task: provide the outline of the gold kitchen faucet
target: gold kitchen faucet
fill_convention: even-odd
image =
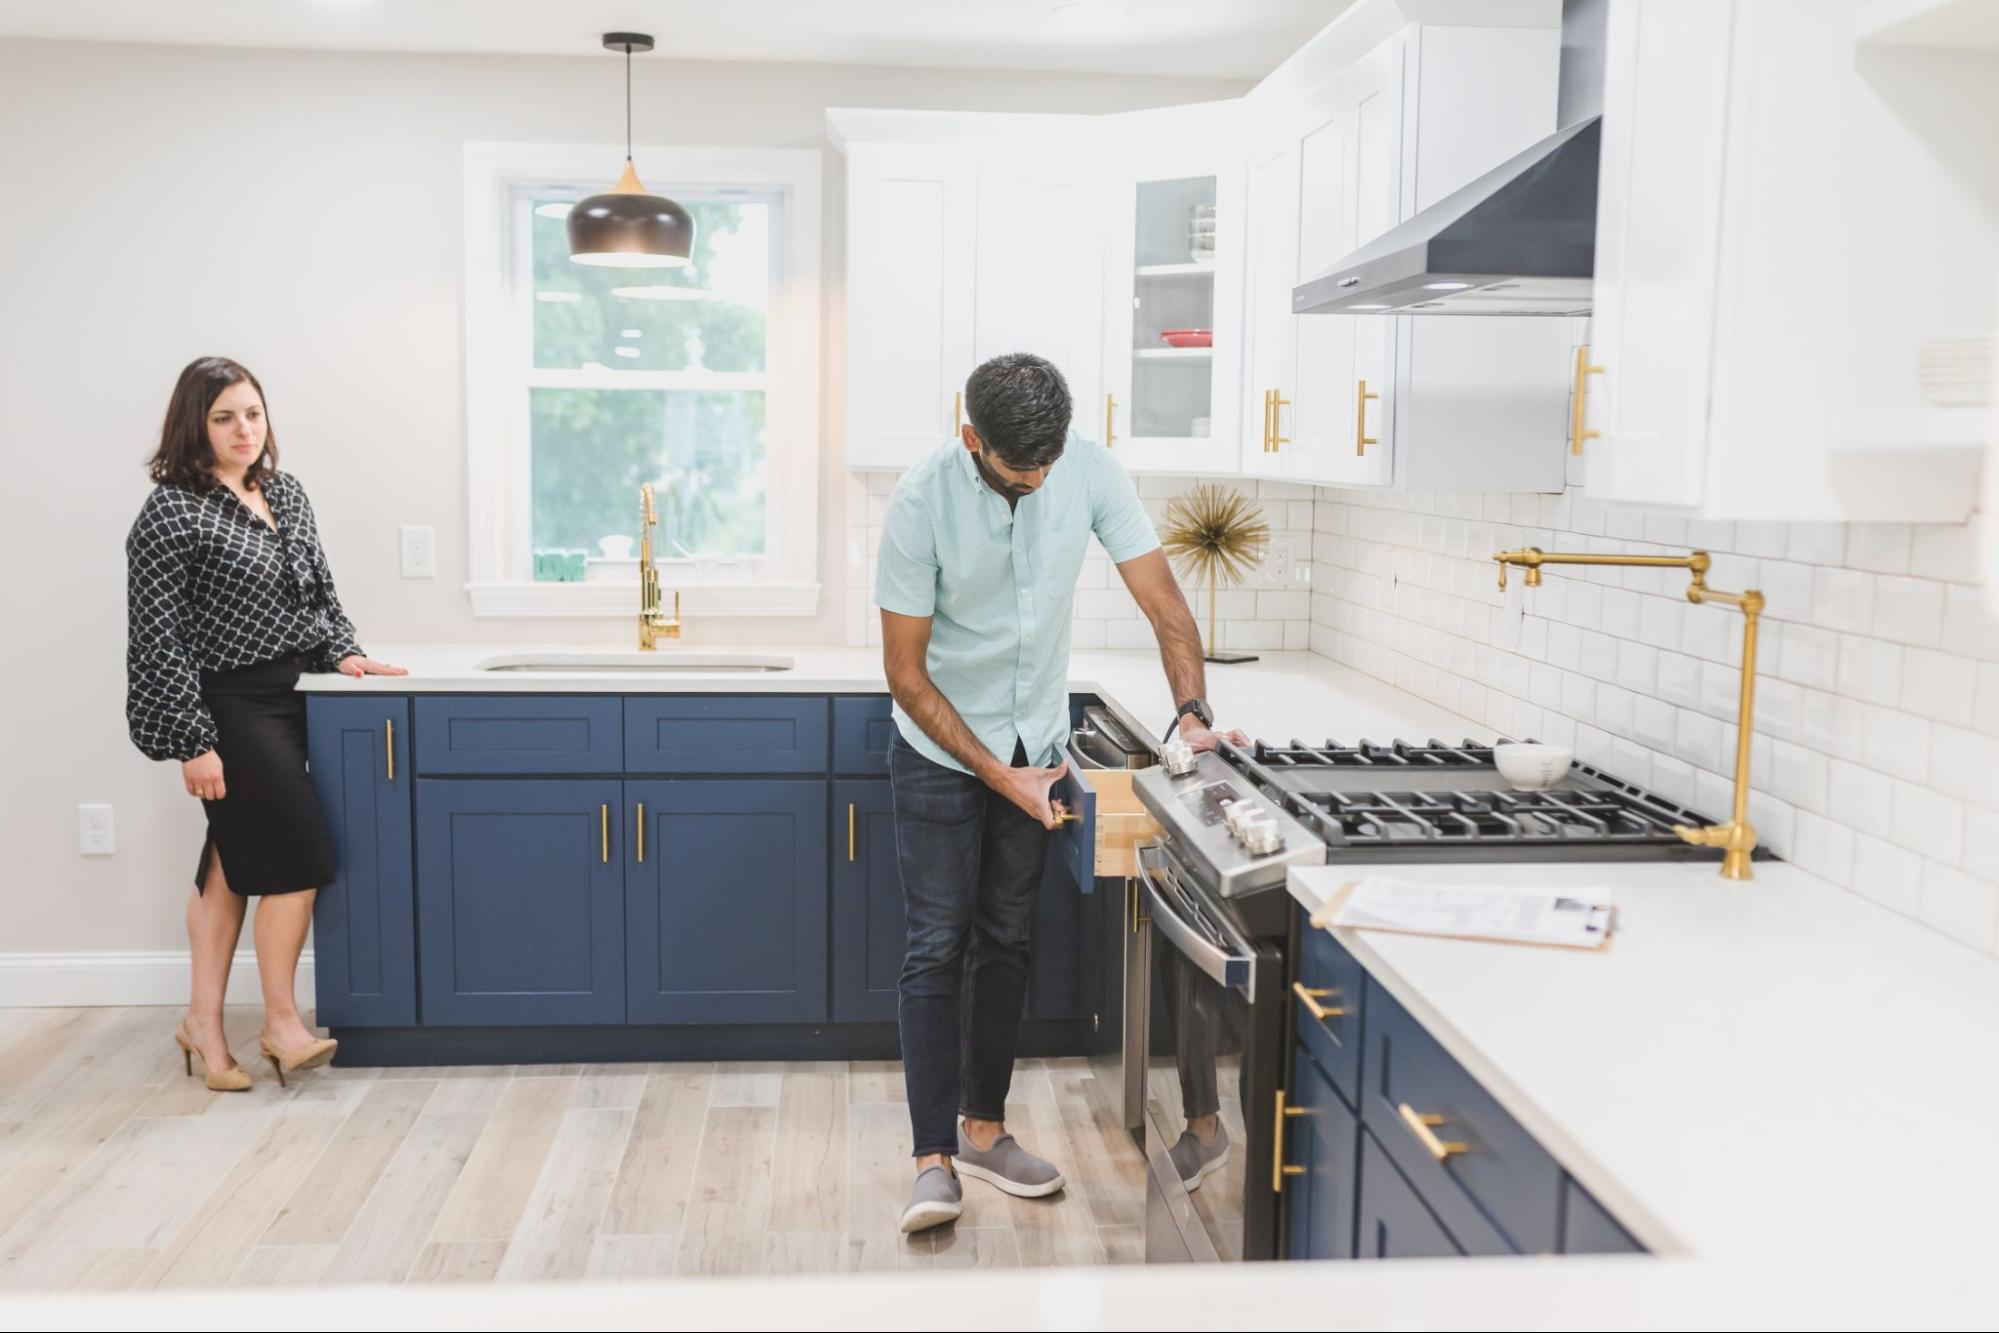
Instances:
[[[1705,827],[1675,826],[1675,833],[1691,844],[1724,849],[1721,876],[1734,880],[1753,879],[1751,860],[1758,836],[1748,817],[1754,688],[1759,619],[1766,603],[1762,593],[1754,588],[1737,594],[1707,587],[1706,578],[1712,562],[1708,552],[1696,550],[1684,556],[1654,556],[1545,552],[1536,547],[1496,552],[1493,557],[1499,567],[1499,588],[1505,589],[1509,564],[1526,568],[1525,583],[1529,588],[1541,586],[1544,565],[1638,566],[1687,569],[1691,576],[1686,599],[1697,604],[1719,603],[1739,608],[1744,618],[1743,648],[1732,815],[1727,822]]]
[[[648,483],[641,486],[640,580],[641,602],[638,618],[638,645],[641,650],[654,651],[659,638],[679,639],[681,633],[680,596],[677,590],[674,595],[674,609],[670,616],[663,612],[663,597],[657,567],[653,557],[652,530],[658,523],[653,485]]]

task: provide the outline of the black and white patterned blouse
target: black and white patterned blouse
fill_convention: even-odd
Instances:
[[[332,671],[342,657],[362,653],[352,625],[340,607],[306,493],[294,478],[279,471],[264,485],[264,495],[278,526],[276,532],[223,484],[206,493],[165,483],[150,494],[128,536],[128,722],[134,744],[151,759],[189,760],[215,747],[217,729],[200,696],[200,673],[259,664],[297,653],[305,654],[310,670]]]

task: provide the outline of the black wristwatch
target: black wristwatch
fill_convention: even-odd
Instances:
[[[1183,702],[1176,711],[1175,717],[1166,734],[1169,738],[1178,727],[1179,719],[1191,713],[1205,727],[1211,727],[1213,723],[1213,714],[1205,700],[1196,697]]]

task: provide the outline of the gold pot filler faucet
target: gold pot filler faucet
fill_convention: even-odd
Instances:
[[[1675,832],[1688,843],[1724,849],[1721,877],[1733,880],[1752,879],[1751,859],[1757,835],[1748,817],[1755,668],[1759,617],[1765,606],[1764,596],[1755,588],[1737,594],[1708,588],[1705,579],[1712,562],[1708,552],[1696,550],[1684,556],[1605,555],[1547,552],[1530,547],[1494,553],[1499,569],[1499,588],[1506,589],[1508,565],[1524,566],[1526,587],[1540,587],[1543,565],[1641,566],[1686,569],[1692,575],[1686,598],[1696,604],[1720,603],[1738,608],[1744,616],[1743,649],[1732,816],[1728,822],[1701,828],[1675,825]]]
[[[641,604],[638,616],[638,645],[641,650],[654,652],[658,638],[679,639],[681,630],[679,591],[675,591],[673,612],[670,617],[662,612],[663,598],[657,567],[653,558],[652,531],[658,522],[653,485],[648,483],[641,486],[640,580]]]

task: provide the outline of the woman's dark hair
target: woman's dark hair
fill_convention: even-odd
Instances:
[[[983,442],[1008,466],[1022,471],[1048,467],[1062,455],[1074,409],[1070,392],[1061,372],[1046,359],[1029,353],[1011,353],[992,358],[976,368],[966,383],[966,414]]]
[[[200,357],[186,366],[178,378],[165,414],[159,447],[147,464],[153,482],[211,491],[215,485],[215,460],[207,429],[206,416],[221,393],[234,384],[248,382],[263,401],[262,385],[248,369],[227,357]],[[265,402],[265,451],[246,474],[246,485],[257,490],[277,471],[278,445]]]

